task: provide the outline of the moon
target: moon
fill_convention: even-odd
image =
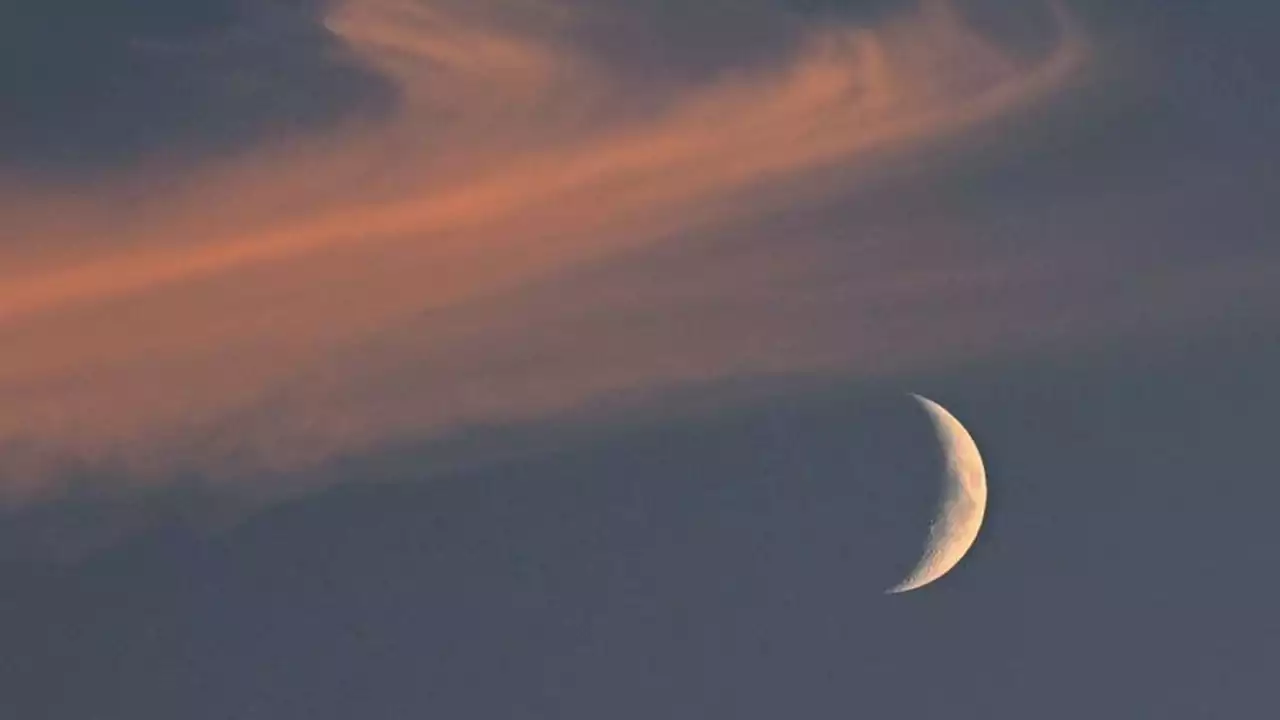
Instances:
[[[924,397],[911,395],[929,415],[946,462],[941,498],[936,517],[932,522],[924,554],[913,570],[902,582],[886,591],[889,595],[915,590],[936,581],[959,563],[976,539],[984,516],[987,498],[986,474],[981,456],[975,442],[961,423],[943,407]]]

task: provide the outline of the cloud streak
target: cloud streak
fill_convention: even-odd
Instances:
[[[390,117],[276,143],[177,176],[149,166],[76,192],[22,189],[21,177],[0,178],[0,207],[18,239],[0,245],[0,456],[7,460],[3,491],[15,497],[48,490],[49,463],[121,461],[162,472],[234,456],[241,463],[291,466],[399,435],[440,431],[461,422],[534,416],[608,392],[739,371],[808,368],[849,354],[848,348],[774,353],[759,362],[734,363],[743,335],[780,338],[812,308],[845,307],[848,300],[789,294],[783,314],[743,328],[732,307],[767,295],[771,283],[804,283],[823,272],[821,253],[776,241],[765,256],[744,251],[709,265],[679,250],[694,236],[724,233],[808,199],[843,194],[915,151],[1031,106],[1075,77],[1090,55],[1083,34],[1059,8],[1056,46],[1033,59],[1016,58],[969,28],[951,5],[933,1],[869,27],[827,21],[808,26],[788,57],[661,92],[660,101],[639,103],[604,63],[569,38],[576,11],[548,4],[496,3],[468,10],[429,0],[351,0],[332,9],[324,24],[363,61],[394,82],[400,106]],[[602,287],[587,270],[670,247],[679,267],[658,288],[637,283],[632,275]],[[627,325],[627,316],[697,309],[706,325],[686,352],[669,347],[670,337]],[[887,286],[858,288],[870,304],[965,280],[961,272],[895,277]],[[505,21],[515,7],[540,19],[522,24]],[[578,344],[614,347],[589,361]]]

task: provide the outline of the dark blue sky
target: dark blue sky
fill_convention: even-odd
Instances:
[[[1078,359],[1038,358],[899,382],[947,400],[984,448],[992,488],[988,520],[976,546],[957,570],[926,590],[898,597],[880,593],[911,564],[931,507],[937,461],[926,419],[894,387],[819,383],[761,400],[614,427],[568,429],[555,450],[474,472],[418,474],[412,449],[343,463],[331,470],[344,486],[266,511],[211,536],[170,524],[67,566],[12,566],[4,592],[5,694],[25,714],[50,717],[399,717],[416,714],[639,718],[659,715],[760,718],[869,712],[908,716],[1072,718],[1095,713],[1188,718],[1266,713],[1275,661],[1277,581],[1270,572],[1272,502],[1271,411],[1280,396],[1272,376],[1280,351],[1264,329],[1253,325],[1210,336],[1115,344]]]
[[[862,169],[833,161],[794,181],[796,199],[740,224],[677,224],[677,243],[636,246],[455,305],[416,305],[411,319],[332,342],[281,346],[291,369],[252,386],[255,345],[219,325],[179,342],[137,335],[153,365],[109,348],[80,362],[60,356],[60,306],[22,316],[22,276],[0,272],[0,337],[17,350],[0,370],[0,402],[32,417],[29,428],[0,410],[0,488],[33,481],[48,492],[16,493],[0,517],[0,717],[69,719],[610,718],[1267,718],[1280,665],[1280,582],[1271,571],[1275,508],[1280,501],[1272,438],[1280,392],[1279,100],[1270,3],[1068,2],[1090,39],[1091,69],[1053,96],[965,131],[965,142],[918,146],[869,185],[852,183]],[[424,101],[437,138],[454,138],[441,95],[414,96],[325,30],[323,2],[269,2],[267,11],[231,0],[32,2],[0,11],[0,192],[93,196],[100,181],[148,188],[194,176],[219,159],[386,118]],[[813,27],[849,23],[883,31],[913,5],[901,2],[569,2],[557,4],[422,2],[573,47],[629,98],[590,116],[647,119],[673,95],[783,62]],[[899,597],[881,594],[912,566],[932,513],[941,461],[929,424],[907,393],[934,397],[967,425],[984,454],[991,492],[985,527],[965,561],[935,585]],[[1055,39],[1050,14],[993,0],[962,4],[975,26],[1030,63]],[[146,330],[159,296],[91,296],[76,333],[119,336],[132,322]],[[0,243],[0,258],[45,260],[34,245],[63,238],[24,218]],[[527,111],[516,92],[475,112],[512,136],[510,116],[547,120],[559,94]],[[262,463],[255,451],[294,439],[320,445],[313,459]],[[243,283],[197,298],[239,309],[262,290],[248,272]],[[512,411],[489,395],[540,397],[574,388],[566,406],[521,399]],[[192,385],[226,376],[213,390],[252,398],[220,406]],[[179,295],[177,324],[217,316]],[[141,221],[125,212],[102,231],[105,246]],[[383,165],[367,163],[343,184],[377,186]],[[298,262],[283,287],[303,296],[312,266]],[[423,408],[457,403],[465,422],[441,423]],[[348,302],[375,287],[324,287]],[[277,329],[304,307],[281,301]],[[359,433],[331,420],[350,410]]]

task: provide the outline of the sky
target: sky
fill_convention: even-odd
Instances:
[[[951,0],[41,0],[0,8],[0,648],[0,699],[29,718],[738,717],[1263,717],[1273,703],[1280,582],[1267,572],[1276,482],[1268,440],[1280,358],[1279,95],[1265,72],[1280,60],[1268,35],[1279,12],[1262,3]],[[915,562],[934,510],[944,457],[911,392],[935,398],[974,434],[989,471],[990,500],[979,541],[954,572],[918,592],[884,596]]]

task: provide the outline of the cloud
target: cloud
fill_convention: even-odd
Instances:
[[[465,423],[538,416],[611,392],[742,372],[840,366],[863,369],[937,350],[889,340],[883,327],[835,327],[832,317],[853,307],[882,308],[888,324],[910,317],[912,302],[1003,282],[1012,265],[907,266],[891,273],[899,253],[946,254],[907,236],[920,228],[902,225],[860,248],[884,273],[848,276],[833,269],[830,244],[759,233],[765,219],[851,192],[922,150],[1036,104],[1075,77],[1090,55],[1083,35],[1059,8],[1057,42],[1036,56],[1013,55],[968,27],[954,7],[938,1],[862,23],[827,16],[793,26],[794,38],[762,61],[690,75],[687,83],[656,83],[644,103],[634,102],[635,81],[582,37],[582,6],[530,0],[463,5],[423,0],[352,0],[330,8],[323,22],[350,54],[396,87],[397,110],[325,133],[296,134],[178,174],[154,162],[72,192],[25,185],[21,175],[0,176],[0,208],[16,240],[0,246],[0,457],[5,458],[4,491],[15,497],[44,491],[65,463],[125,462],[143,482],[187,466],[207,470],[223,463],[290,467],[394,437],[437,432]],[[698,238],[742,237],[736,251],[700,249]],[[660,257],[661,277],[644,263]]]

